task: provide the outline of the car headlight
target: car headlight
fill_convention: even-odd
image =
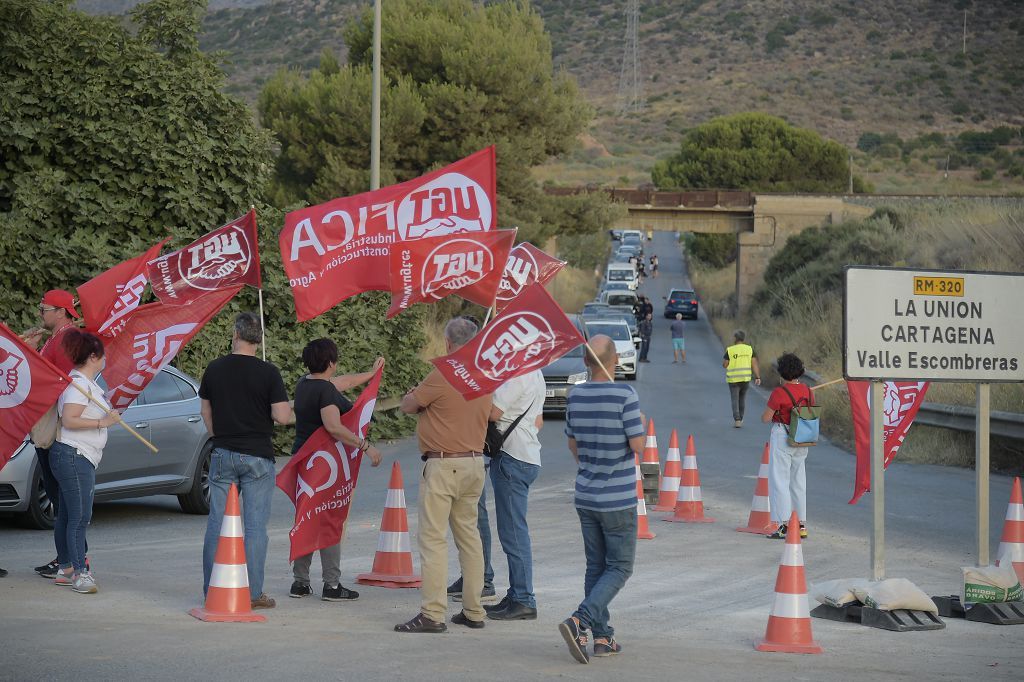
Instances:
[[[620,353],[621,358],[630,358],[634,357],[636,353],[635,352],[634,350],[628,350]]]
[[[580,373],[572,374],[568,376],[567,382],[570,384],[578,384],[586,382],[588,378],[588,372],[582,372]]]

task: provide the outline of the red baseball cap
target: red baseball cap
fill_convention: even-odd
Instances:
[[[81,317],[75,309],[75,303],[72,294],[64,290],[50,290],[45,293],[42,299],[42,304],[51,306],[65,310],[70,315],[74,318]]]

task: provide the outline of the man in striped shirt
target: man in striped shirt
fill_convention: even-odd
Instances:
[[[574,658],[581,663],[589,663],[586,630],[594,632],[594,656],[607,656],[619,653],[622,647],[615,641],[609,621],[608,605],[625,584],[633,569],[637,529],[637,502],[634,453],[643,449],[644,427],[637,394],[631,385],[611,381],[618,358],[613,340],[601,334],[588,340],[596,358],[588,355],[586,359],[591,378],[588,382],[574,387],[568,398],[565,429],[569,447],[579,466],[575,488],[575,505],[580,519],[586,557],[585,598],[572,616],[561,623],[559,628]]]

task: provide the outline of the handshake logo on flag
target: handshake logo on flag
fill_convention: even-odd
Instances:
[[[422,275],[422,292],[425,297],[431,297],[439,300],[450,293],[478,283],[494,269],[494,259],[490,250],[480,242],[470,239],[453,239],[433,250],[424,263]]]
[[[178,261],[180,277],[195,288],[210,291],[220,288],[222,279],[234,274],[243,275],[247,273],[252,259],[252,250],[244,228],[234,224],[229,230],[211,233],[207,238],[187,247],[186,252]]]
[[[447,173],[421,186],[406,196],[399,205],[397,214],[398,222],[397,227],[402,240],[411,240],[427,237],[470,232],[483,232],[489,230],[492,223],[492,206],[489,196],[482,186],[472,179],[460,173]]]
[[[520,312],[502,318],[498,318],[486,329],[475,360],[476,367],[487,377],[496,381],[504,380],[506,376],[514,372],[522,373],[548,360],[547,353],[555,346],[555,334],[549,323],[540,315],[528,312]]]
[[[31,388],[31,373],[25,359],[15,345],[5,338],[0,337],[0,409],[15,407],[23,402],[30,392]]]

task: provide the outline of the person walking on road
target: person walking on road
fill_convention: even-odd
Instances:
[[[589,663],[588,630],[594,635],[593,655],[601,657],[620,653],[623,647],[615,640],[608,607],[633,572],[637,530],[637,504],[634,453],[643,450],[644,426],[637,393],[631,385],[609,381],[618,359],[613,339],[597,334],[589,342],[597,359],[588,354],[586,360],[591,378],[588,382],[575,386],[568,399],[565,430],[569,449],[579,466],[575,486],[575,505],[580,521],[586,560],[584,599],[573,614],[559,625],[559,630],[567,644],[571,655],[580,663]]]
[[[59,433],[49,452],[51,466],[57,480],[60,499],[54,530],[59,568],[54,583],[70,587],[77,593],[91,594],[98,592],[98,586],[86,562],[86,532],[91,520],[96,482],[96,470],[101,461],[109,427],[118,421],[104,397],[103,388],[96,383],[96,377],[103,368],[105,352],[101,339],[93,334],[72,329],[62,335],[63,351],[75,366],[69,375],[75,384],[65,389],[58,401],[57,410],[60,417]]]
[[[638,325],[638,332],[641,339],[641,343],[639,357],[639,362],[649,363],[648,355],[650,347],[651,338],[653,331],[653,316],[648,311]]]
[[[681,313],[676,313],[674,321],[670,324],[670,331],[673,349],[673,364],[679,362],[686,364],[686,356],[683,317]]]
[[[769,459],[769,497],[772,520],[779,524],[778,529],[767,537],[775,539],[784,539],[788,531],[787,525],[795,508],[801,525],[799,531],[801,538],[807,538],[806,521],[806,472],[805,467],[808,448],[790,446],[788,439],[788,428],[793,407],[799,403],[814,405],[813,391],[806,385],[800,383],[799,379],[804,373],[804,366],[799,357],[791,353],[785,353],[777,359],[778,372],[784,381],[783,385],[773,389],[762,417],[762,422],[771,423]]]
[[[473,628],[483,628],[485,615],[479,596],[483,588],[484,565],[477,510],[484,482],[483,446],[492,405],[492,396],[488,395],[468,401],[447,382],[435,367],[421,383],[403,398],[400,409],[407,414],[418,414],[417,437],[425,464],[419,489],[418,532],[422,577],[420,613],[407,622],[394,626],[397,632],[422,633],[446,632],[448,547],[446,536],[449,525],[458,550],[463,579],[463,610],[452,618],[451,622]],[[449,321],[445,328],[447,353],[452,353],[466,344],[477,334],[478,326],[466,318],[458,317]]]
[[[726,349],[722,365],[726,370],[726,378],[730,391],[734,424],[735,428],[741,428],[744,417],[746,395],[752,376],[757,386],[761,383],[759,364],[755,353],[751,346],[745,343],[745,332],[737,329],[734,333],[734,343]]]
[[[651,274],[652,278],[658,278],[659,264],[658,256],[655,254],[650,257],[651,270]]]
[[[509,587],[504,598],[496,605],[483,607],[491,620],[536,620],[537,606],[533,585],[533,562],[527,515],[529,489],[539,474],[541,463],[541,446],[538,436],[543,423],[543,407],[546,389],[543,372],[536,370],[507,381],[494,392],[490,418],[507,437],[498,457],[491,460],[490,476],[494,493],[496,523],[499,540],[507,559],[509,574]]]
[[[209,470],[210,508],[203,550],[204,580],[204,596],[209,588],[230,484],[236,484],[241,495],[244,530],[244,543],[252,609],[275,608],[276,602],[263,591],[265,564],[268,545],[267,528],[275,486],[275,455],[272,437],[274,424],[286,425],[294,423],[294,416],[281,375],[277,367],[256,357],[262,331],[259,317],[247,311],[236,316],[232,338],[232,353],[212,361],[205,370],[200,385],[201,415],[212,440],[213,448]]]
[[[370,458],[372,466],[378,467],[383,459],[381,453],[365,439],[359,437],[341,424],[341,416],[351,410],[353,405],[341,392],[367,383],[384,365],[384,358],[378,358],[369,372],[337,376],[338,347],[331,339],[321,338],[308,343],[302,353],[302,360],[310,373],[300,378],[296,387],[294,404],[296,437],[292,449],[292,455],[298,452],[309,438],[323,426],[332,437],[348,446],[358,448]],[[340,585],[340,541],[334,545],[319,550],[323,580],[322,601],[341,601],[358,599],[359,593]],[[293,582],[288,595],[293,598],[301,598],[312,594],[310,571],[313,553],[295,559],[293,563]]]

